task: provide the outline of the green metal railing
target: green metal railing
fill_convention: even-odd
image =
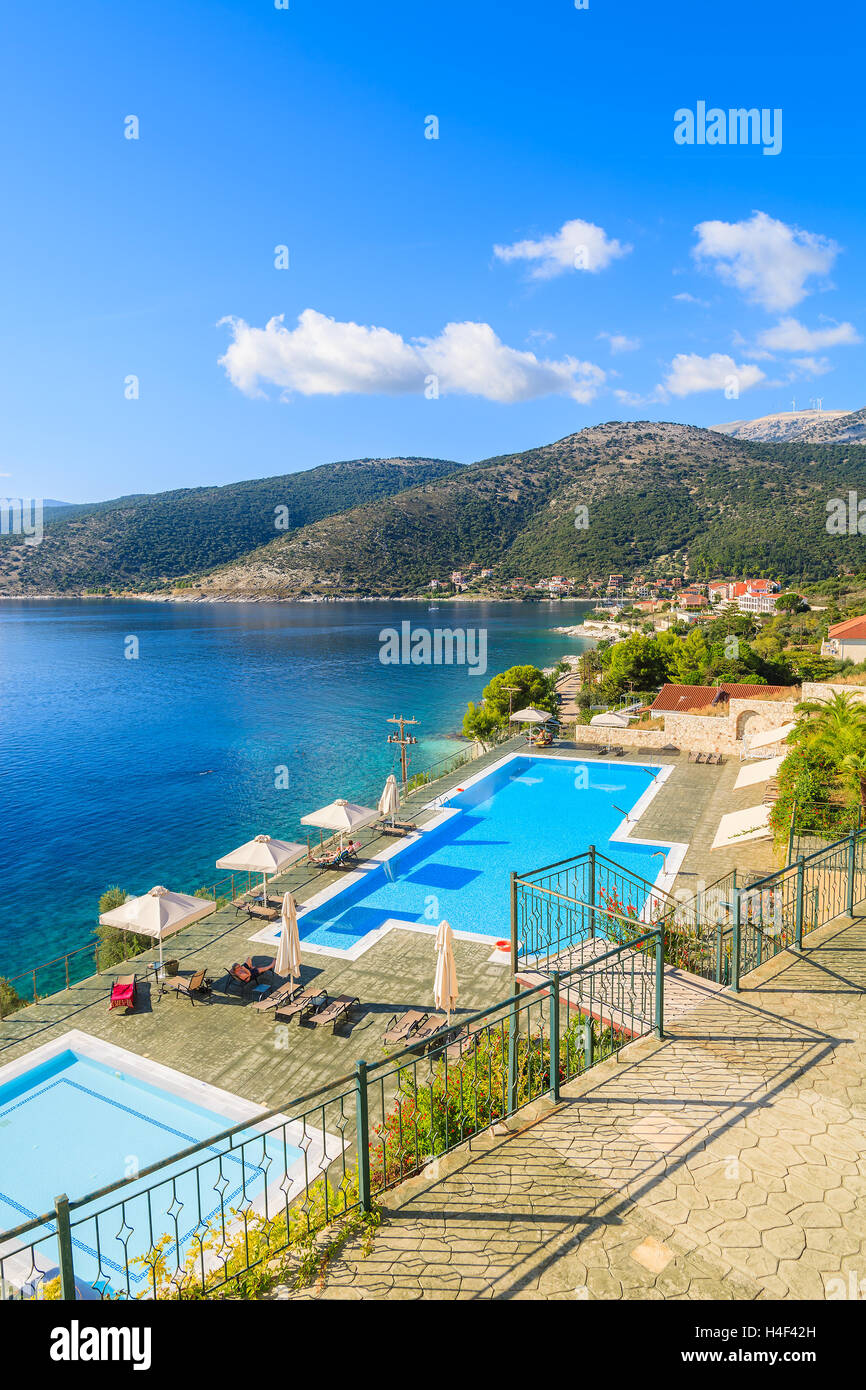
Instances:
[[[743,884],[734,870],[681,902],[594,850],[512,879],[512,951],[515,965],[524,960],[546,970],[573,947],[598,935],[621,940],[649,925],[662,931],[665,963],[738,990],[741,978],[783,950],[800,946],[808,933],[848,912],[866,899],[866,828],[862,828],[760,879]]]
[[[641,1036],[664,1033],[662,934],[648,929],[627,945],[612,945],[570,970],[515,980],[515,993],[487,1008],[459,1018],[427,1048],[413,1043],[377,1062],[359,1061],[354,1071],[107,1187],[78,1198],[58,1197],[53,1209],[0,1235],[0,1289],[4,1298],[166,1298],[238,1289],[253,1270],[291,1249],[307,1249],[313,1236],[335,1219],[370,1210],[381,1193],[538,1099],[559,1100],[560,1086]]]
[[[607,934],[606,929],[620,914],[631,922],[634,934],[657,922],[676,907],[676,901],[643,877],[634,873],[590,846],[586,852],[526,873],[513,874],[511,887],[512,955],[515,971],[520,962],[546,971],[566,952],[580,943]]]
[[[733,871],[687,902],[678,904],[656,920],[665,937],[665,959],[670,963],[738,990],[741,978],[787,948],[799,949],[806,935],[842,915],[852,915],[856,905],[866,900],[866,829],[860,829],[807,856],[800,855],[797,861],[778,871],[744,885]]]

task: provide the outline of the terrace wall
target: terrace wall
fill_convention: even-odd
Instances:
[[[803,682],[802,695],[803,700],[828,700],[835,692],[847,694],[860,701],[866,700],[866,687],[841,683],[823,682]]]
[[[665,730],[640,730],[636,725],[620,730],[578,725],[576,731],[577,741],[607,746],[608,742],[631,748],[651,750],[672,744],[686,751],[712,752],[730,755],[740,753],[748,739],[755,734],[779,727],[793,719],[796,699],[764,701],[750,699],[731,699],[724,715],[696,715],[684,713],[665,713]]]

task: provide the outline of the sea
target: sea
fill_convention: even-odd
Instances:
[[[582,620],[590,605],[576,602],[466,602],[179,603],[73,599],[0,601],[0,953],[0,976],[10,976],[93,941],[101,892],[114,884],[135,895],[159,884],[187,893],[222,876],[214,861],[259,833],[302,843],[308,834],[299,817],[341,796],[374,807],[389,771],[400,775],[399,748],[387,742],[391,715],[415,718],[409,775],[461,750],[458,738],[467,701],[478,701],[490,676],[514,664],[553,665],[561,655],[581,652],[588,643],[553,630]],[[486,633],[486,673],[470,666],[382,664],[383,634],[408,622],[412,630],[444,628]]]

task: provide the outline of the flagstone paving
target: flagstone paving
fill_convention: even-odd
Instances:
[[[542,1103],[514,1118],[511,1133],[485,1134],[387,1195],[382,1223],[368,1255],[354,1242],[329,1264],[322,1284],[311,1292],[278,1292],[287,1298],[822,1299],[866,1292],[866,918],[839,921],[810,936],[801,957],[787,951],[749,976],[740,996],[718,991],[675,1021],[664,1040],[642,1039],[567,1088],[556,1109]]]

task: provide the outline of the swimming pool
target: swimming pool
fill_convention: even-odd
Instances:
[[[580,853],[593,844],[623,867],[660,886],[671,877],[674,862],[686,847],[640,840],[631,834],[636,820],[671,771],[670,767],[512,755],[465,783],[441,804],[439,817],[417,837],[396,847],[374,867],[319,895],[297,919],[302,946],[356,955],[379,935],[384,924],[431,928],[445,917],[455,931],[497,939],[507,937],[510,931],[509,872],[524,872]],[[275,941],[275,928],[256,934],[256,941]]]
[[[83,1296],[120,1290],[147,1291],[147,1271],[133,1262],[163,1236],[169,1235],[169,1264],[179,1244],[182,1257],[192,1248],[193,1231],[244,1200],[262,1200],[266,1186],[283,1183],[276,1208],[282,1207],[282,1192],[302,1185],[304,1162],[300,1134],[286,1121],[286,1135],[300,1142],[284,1145],[282,1126],[265,1135],[253,1123],[260,1107],[75,1030],[0,1070],[0,1230],[9,1229],[53,1209],[58,1192],[75,1200],[249,1119],[251,1126],[233,1139],[231,1153],[222,1142],[97,1202],[92,1210],[101,1211],[122,1196],[125,1202],[97,1223],[87,1207],[72,1213],[75,1276]],[[51,1277],[58,1259],[52,1224],[45,1223],[46,1239],[38,1244],[37,1266]],[[17,1259],[20,1281],[33,1280],[28,1259]],[[7,1278],[16,1279],[14,1257],[4,1269]],[[150,1203],[141,1192],[157,1184]],[[280,1122],[268,1120],[268,1131]]]

